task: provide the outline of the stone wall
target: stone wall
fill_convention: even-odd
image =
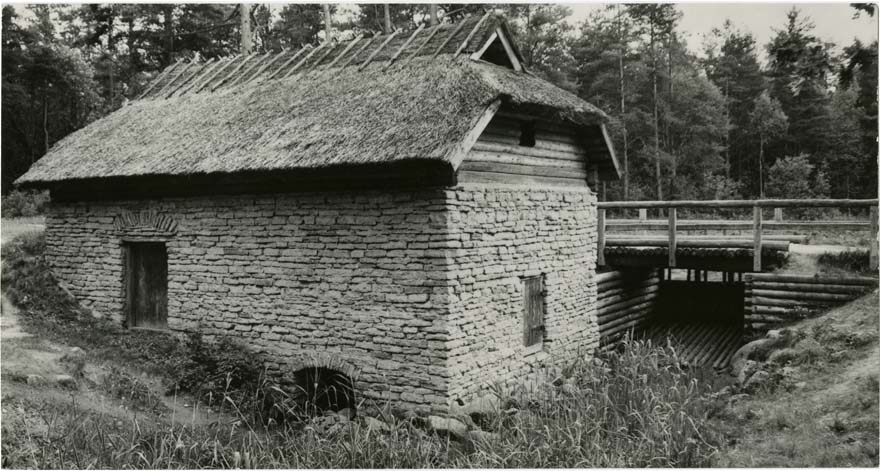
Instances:
[[[451,377],[450,394],[454,397],[465,397],[486,386],[523,378],[530,368],[540,363],[571,360],[577,355],[589,355],[598,344],[599,338],[595,312],[596,286],[594,279],[596,260],[596,197],[589,189],[559,188],[528,189],[518,186],[468,184],[449,193],[450,238],[456,246],[451,263],[450,279],[452,288],[449,322],[449,360]],[[543,345],[524,347],[524,308],[523,277],[543,276],[545,289],[545,336]]]
[[[66,287],[94,312],[124,321],[123,244],[151,240],[165,241],[168,254],[168,325],[175,331],[199,330],[208,336],[233,335],[271,360],[277,371],[314,365],[331,365],[354,377],[357,389],[370,397],[402,402],[420,410],[443,411],[456,399],[466,397],[492,381],[514,379],[536,363],[552,358],[567,359],[598,344],[595,316],[595,197],[588,189],[525,189],[521,187],[467,185],[445,190],[236,196],[141,201],[54,203],[47,218],[47,245],[53,270]],[[546,339],[539,348],[523,348],[523,297],[521,276],[544,275],[546,288]]]
[[[422,410],[446,407],[448,375],[444,347],[447,294],[444,270],[446,262],[444,191],[429,192],[300,194],[271,197],[221,197],[122,202],[55,203],[47,218],[47,243],[53,271],[79,300],[96,313],[123,320],[123,240],[165,240],[168,254],[168,326],[177,331],[199,330],[208,336],[235,335],[251,348],[266,354],[279,367],[330,363],[354,375],[358,388],[375,398],[406,402]]]

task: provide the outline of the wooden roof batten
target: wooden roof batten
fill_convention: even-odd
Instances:
[[[204,92],[214,92],[239,86],[248,83],[260,83],[270,80],[285,79],[295,75],[312,71],[336,69],[342,70],[351,65],[356,65],[359,72],[374,62],[382,62],[382,70],[388,70],[398,63],[407,64],[417,57],[424,56],[431,62],[442,54],[456,58],[467,50],[467,57],[477,60],[494,45],[493,54],[499,54],[500,42],[510,59],[509,63],[493,62],[519,71],[523,69],[503,23],[486,24],[494,15],[492,10],[478,17],[469,15],[457,23],[428,26],[423,24],[412,30],[404,41],[402,31],[374,35],[365,40],[365,35],[361,34],[343,44],[336,42],[325,42],[316,46],[306,45],[295,51],[283,49],[279,52],[269,52],[244,56],[239,55],[213,58],[206,62],[195,59],[188,62],[179,60],[160,74],[138,98],[166,99]]]

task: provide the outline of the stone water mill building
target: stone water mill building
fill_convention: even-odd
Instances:
[[[209,337],[232,336],[264,356],[279,373],[322,367],[354,377],[358,392],[369,398],[388,399],[422,411],[441,410],[492,382],[519,378],[537,363],[589,351],[599,343],[596,322],[596,184],[619,174],[600,110],[528,72],[502,18],[492,13],[455,23],[263,55],[238,56],[203,62],[180,62],[166,69],[138,99],[60,141],[16,184],[50,190],[52,201],[46,223],[47,256],[59,281],[97,315],[109,316],[130,327],[199,332]]]

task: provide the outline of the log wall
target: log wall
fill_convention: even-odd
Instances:
[[[652,315],[660,292],[660,278],[658,270],[631,269],[629,270],[616,270],[596,275],[598,291],[597,298],[597,313],[601,346],[605,349],[612,348],[619,343],[627,332],[641,330],[646,326]]]
[[[569,129],[562,125],[552,124],[539,120],[534,123],[534,146],[520,146],[521,120],[514,117],[500,114],[494,117],[472,148],[458,170],[458,182],[463,183],[513,183],[537,185],[588,187],[587,180],[590,173],[587,162],[587,150],[578,140],[574,128]]]
[[[822,278],[810,276],[767,274],[756,274],[745,274],[745,310],[744,314],[745,328],[753,330],[767,330],[817,313],[826,309],[844,304],[864,295],[878,286],[878,280],[874,278]]]

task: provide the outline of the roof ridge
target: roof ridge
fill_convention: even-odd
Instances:
[[[387,34],[374,34],[364,41],[366,34],[362,33],[347,41],[329,41],[316,46],[307,44],[298,49],[283,49],[278,52],[271,51],[261,54],[219,56],[207,61],[178,61],[161,72],[137,99],[167,99],[206,92],[215,92],[240,86],[244,84],[284,79],[314,71],[342,70],[351,64],[361,70],[373,63],[383,63],[386,70],[399,62],[403,67],[417,57],[428,56],[432,62],[438,55],[448,55],[454,58],[487,38],[487,31],[493,31],[499,22],[504,22],[503,17],[492,9],[481,15],[469,15],[455,23],[443,23],[432,26],[421,25],[411,29],[394,31]]]

